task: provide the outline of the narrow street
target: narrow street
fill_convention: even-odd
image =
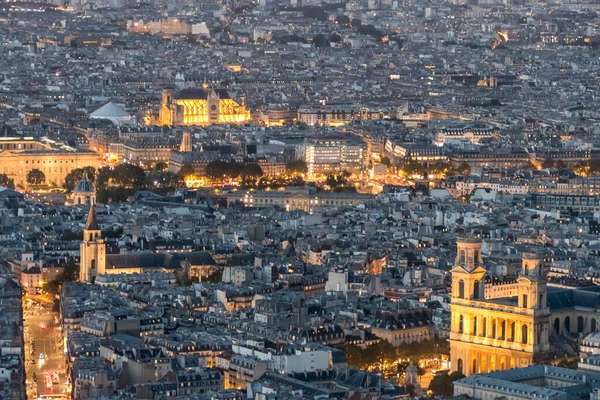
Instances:
[[[68,399],[67,388],[67,377],[65,373],[65,357],[64,350],[57,313],[52,312],[51,307],[33,307],[24,305],[24,326],[26,374],[26,382],[28,399],[41,399],[49,397],[55,399]]]

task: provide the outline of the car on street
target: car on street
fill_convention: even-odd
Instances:
[[[40,353],[39,358],[41,360],[45,359],[45,355],[42,353]]]

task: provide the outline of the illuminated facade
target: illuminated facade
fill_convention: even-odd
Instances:
[[[466,375],[527,366],[542,360],[550,349],[549,340],[549,329],[550,311],[547,300],[546,270],[543,259],[533,254],[523,254],[522,271],[516,282],[517,290],[509,290],[508,296],[502,295],[502,291],[486,291],[484,278],[486,271],[482,266],[481,249],[481,240],[461,238],[457,242],[458,251],[452,276],[450,353],[453,371],[459,371]],[[513,289],[514,280],[507,283]]]
[[[187,88],[177,93],[169,89],[164,90],[162,96],[162,105],[158,115],[149,115],[146,122],[150,125],[155,124],[166,126],[203,126],[217,124],[237,124],[244,123],[250,120],[250,113],[246,109],[243,97],[240,104],[234,101],[224,89],[208,89],[210,90]]]
[[[351,173],[358,173],[362,171],[367,160],[367,146],[361,139],[352,140],[348,138],[340,137],[320,137],[318,138],[308,138],[297,148],[296,155],[297,158],[306,162],[308,179],[314,179],[319,176],[343,171],[347,171]]]
[[[41,170],[45,175],[45,183],[50,184],[62,185],[66,176],[74,169],[89,166],[98,169],[101,161],[99,156],[95,151],[77,149],[67,146],[59,146],[55,143],[38,140],[26,137],[9,137],[0,139],[0,173],[7,174],[9,178],[13,179],[15,184],[22,187],[27,185],[26,179],[29,172],[33,169]]]

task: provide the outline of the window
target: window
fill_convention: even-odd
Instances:
[[[522,330],[521,334],[522,338],[522,344],[527,344],[528,342],[528,328],[526,324],[523,324],[522,326]]]
[[[458,298],[463,299],[464,299],[464,287],[465,285],[464,280],[460,280],[459,283],[458,294]]]

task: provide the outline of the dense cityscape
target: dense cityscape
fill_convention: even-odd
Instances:
[[[480,400],[599,400],[600,394],[600,6],[599,1],[452,0],[2,0],[0,10],[0,399],[303,400],[475,399]]]

